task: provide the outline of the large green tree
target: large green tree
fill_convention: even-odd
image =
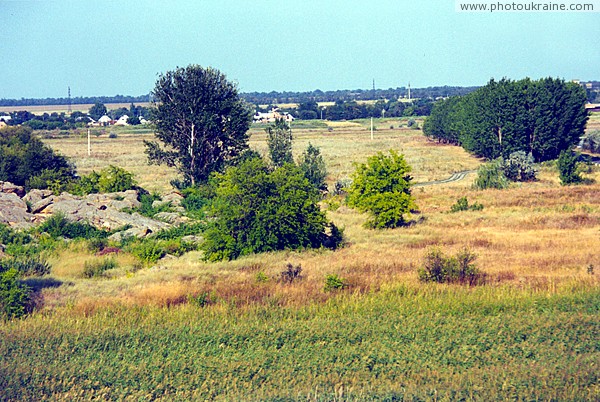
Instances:
[[[184,175],[184,181],[192,185],[206,181],[213,171],[221,171],[247,148],[248,132],[251,122],[252,113],[239,95],[236,85],[226,79],[225,75],[212,67],[204,68],[195,64],[162,74],[157,81],[153,92],[154,102],[152,120],[156,128],[156,136],[162,145],[155,141],[145,143],[150,163],[162,163],[176,167]]]
[[[102,116],[107,114],[107,109],[105,105],[103,103],[97,102],[90,108],[88,113],[90,117],[91,117],[95,120],[97,120]]]
[[[220,181],[213,204],[213,216],[205,233],[205,242],[203,246],[208,260],[234,259],[243,255],[277,250],[306,248],[326,246],[333,248],[339,246],[339,230],[332,224],[328,224],[324,213],[319,208],[318,203],[320,196],[318,191],[308,180],[300,169],[292,164],[286,164],[272,171],[261,158],[251,158],[236,166],[228,168],[224,174],[219,175]],[[331,235],[327,236],[325,232],[328,225],[331,229]]]
[[[285,120],[281,119],[277,119],[274,123],[268,126],[265,130],[267,137],[267,142],[271,161],[275,167],[280,167],[287,163],[293,163],[292,148],[292,142],[293,140],[291,128]]]

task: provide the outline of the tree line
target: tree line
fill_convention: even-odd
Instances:
[[[322,102],[350,101],[388,99],[396,99],[407,97],[408,90],[405,86],[396,88],[367,90],[360,89],[348,90],[323,91],[319,90],[300,92],[292,92],[288,91],[278,92],[274,91],[268,92],[256,92],[240,93],[240,97],[247,102],[258,105],[266,105],[283,103]],[[140,103],[153,101],[152,94],[136,96],[126,96],[122,95],[89,97],[57,98],[40,98],[0,99],[0,106],[24,106],[47,105],[84,104],[105,103]],[[463,95],[473,91],[478,87],[441,86],[418,88],[411,89],[411,98],[436,98]]]
[[[519,81],[504,79],[498,81],[492,80],[485,86],[467,95],[448,98],[436,103],[424,124],[425,135],[438,141],[460,145],[473,154],[490,159],[501,157],[508,158],[511,153],[518,151],[530,152],[536,161],[556,159],[561,151],[568,149],[577,144],[584,131],[588,116],[585,106],[587,99],[585,89],[579,85],[559,79],[549,78],[534,80],[527,78]]]

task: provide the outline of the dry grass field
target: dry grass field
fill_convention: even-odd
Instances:
[[[60,279],[68,280],[73,286],[46,290],[47,305],[83,305],[84,311],[97,304],[126,302],[136,304],[155,303],[167,305],[184,301],[186,295],[210,291],[241,303],[253,303],[273,296],[283,304],[299,304],[323,298],[322,286],[324,275],[335,273],[346,279],[356,291],[365,292],[399,281],[417,284],[416,271],[426,253],[433,245],[453,254],[466,246],[478,255],[477,264],[488,276],[489,283],[539,287],[548,292],[564,281],[597,282],[587,271],[590,265],[600,268],[600,177],[598,169],[588,177],[596,179],[596,184],[571,187],[560,186],[556,169],[547,165],[541,167],[538,182],[518,184],[507,190],[476,191],[471,188],[474,173],[457,182],[413,189],[420,212],[412,217],[417,224],[393,230],[371,230],[363,228],[365,218],[336,199],[322,202],[329,218],[345,229],[348,246],[338,251],[281,252],[245,257],[233,262],[203,263],[199,252],[192,252],[181,257],[161,261],[153,268],[131,273],[132,261],[123,261],[121,272],[115,273],[119,280],[96,281],[92,284],[80,278],[83,265],[80,249],[69,249],[54,257],[55,274]],[[399,122],[387,120],[378,122],[374,141],[370,140],[370,131],[367,122],[330,123],[331,131],[323,127],[294,129],[294,152],[297,157],[309,142],[320,148],[329,169],[328,184],[351,175],[354,162],[362,162],[373,153],[395,149],[404,154],[413,171],[415,182],[424,182],[446,178],[455,172],[476,169],[482,161],[469,155],[461,148],[428,141],[419,130],[400,128]],[[165,193],[170,189],[169,180],[177,176],[171,168],[145,165],[142,140],[151,138],[151,134],[122,130],[115,139],[104,134],[93,139],[91,159],[86,156],[86,138],[65,138],[45,139],[46,143],[72,159],[83,173],[112,164],[121,166],[133,172],[141,185],[150,190]],[[290,288],[278,286],[276,279],[287,262],[301,265],[306,278],[299,287]],[[451,205],[462,196],[484,205],[484,210],[449,213]],[[266,139],[262,126],[253,126],[250,146],[264,154],[266,150]],[[273,279],[259,286],[256,279],[259,273]]]

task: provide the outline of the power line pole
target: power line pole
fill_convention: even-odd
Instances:
[[[68,114],[70,115],[72,113],[71,98],[71,93],[70,86],[68,86]]]

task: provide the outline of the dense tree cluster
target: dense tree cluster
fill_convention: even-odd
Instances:
[[[60,98],[32,98],[10,99],[0,99],[0,106],[27,106],[50,105],[68,105],[69,103],[74,105],[83,104],[108,103],[143,103],[151,101],[150,95],[132,96],[117,95],[113,96],[86,97]]]
[[[0,181],[9,181],[17,185],[40,188],[39,183],[45,183],[49,180],[69,180],[75,177],[75,169],[65,157],[57,154],[40,140],[32,134],[32,128],[25,126],[7,127],[0,130]]]
[[[229,167],[224,174],[218,176],[218,185],[213,203],[212,219],[205,233],[206,240],[203,246],[207,260],[231,260],[247,254],[287,249],[318,248],[322,246],[336,248],[341,241],[341,232],[332,224],[327,222],[325,214],[319,207],[320,193],[308,180],[302,170],[291,163],[272,169],[260,158],[252,158],[235,166]],[[331,234],[325,234],[329,226]]]
[[[441,141],[461,145],[467,150],[479,156],[493,159],[501,156],[507,158],[512,152],[521,151],[532,154],[536,161],[543,161],[557,158],[561,151],[569,148],[578,142],[584,131],[587,119],[585,90],[579,85],[552,78],[546,78],[536,81],[526,79],[515,81],[504,79],[497,81],[492,80],[485,86],[465,96],[450,98],[436,103],[430,116],[425,122],[424,131],[427,136]]]

